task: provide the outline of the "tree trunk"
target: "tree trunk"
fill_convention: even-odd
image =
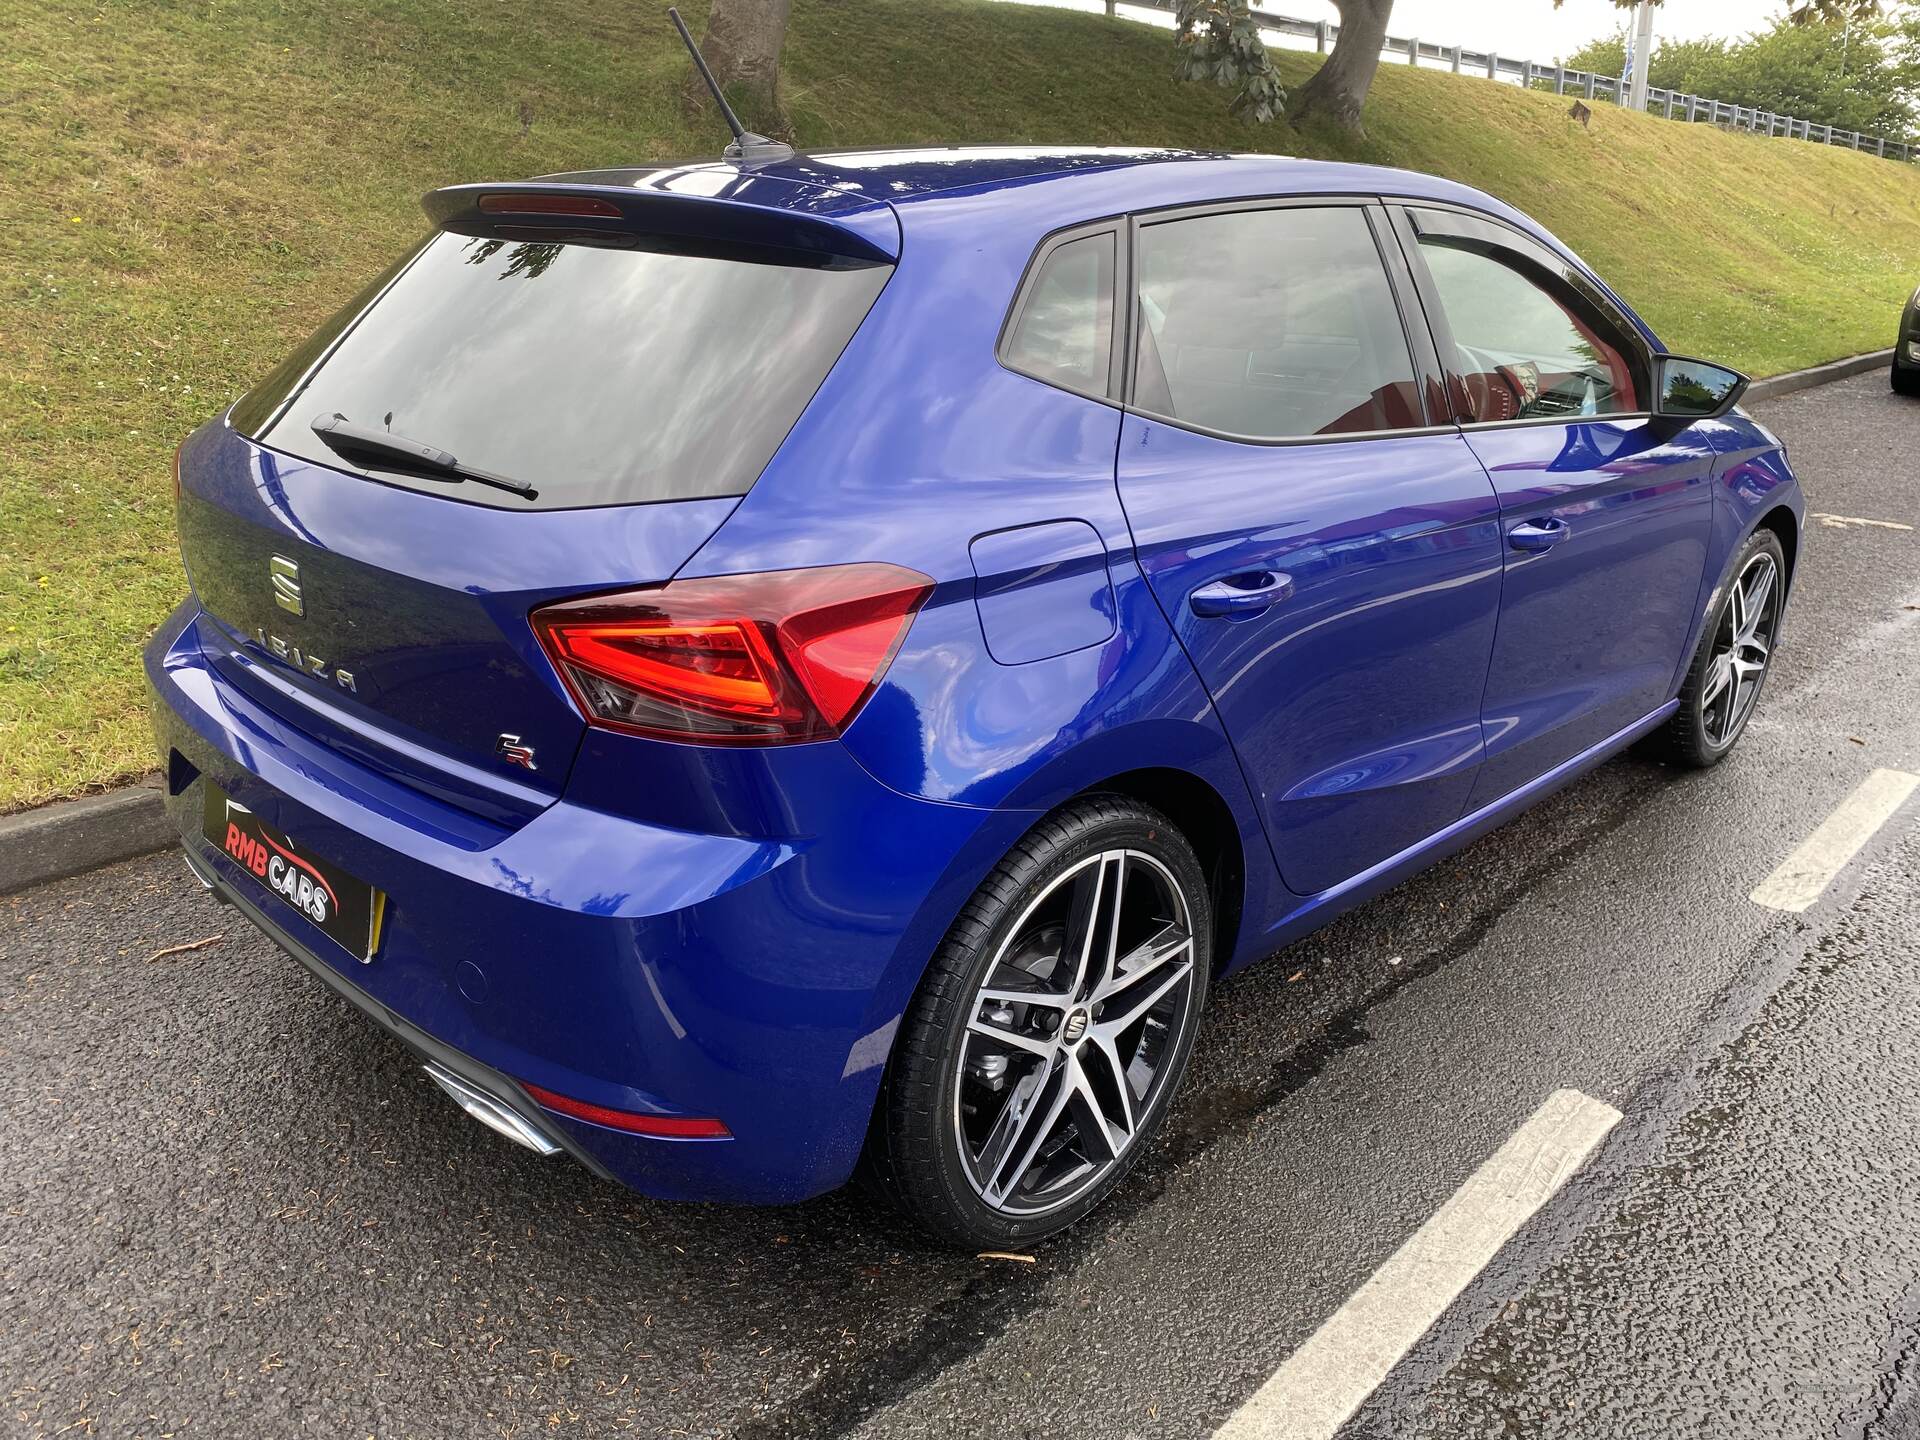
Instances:
[[[792,0],[712,0],[707,27],[699,46],[728,99],[749,129],[776,130],[782,122],[778,91],[779,66]],[[685,94],[691,109],[708,104],[709,95],[697,72],[688,76]]]
[[[1289,109],[1288,120],[1296,122],[1312,114],[1320,114],[1354,133],[1362,133],[1361,116],[1363,104],[1380,61],[1393,0],[1333,0],[1340,14],[1340,27],[1334,48],[1318,71],[1299,92]]]

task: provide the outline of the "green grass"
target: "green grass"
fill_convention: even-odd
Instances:
[[[675,103],[684,61],[651,0],[115,0],[89,5],[20,0],[0,51],[0,571],[0,810],[106,785],[151,766],[136,649],[183,590],[172,534],[169,459],[177,439],[247,385],[422,229],[417,196],[437,184],[715,152],[716,126],[686,123]],[[785,82],[795,141],[815,147],[969,140],[1216,146],[1377,161],[1450,175],[1512,200],[1558,231],[1635,303],[1673,346],[1767,374],[1887,344],[1920,227],[1920,170],[1823,147],[1725,134],[1596,107],[1590,131],[1572,126],[1554,97],[1389,64],[1378,76],[1365,140],[1232,121],[1222,91],[1174,83],[1165,32],[1071,13],[952,0],[797,0]],[[1299,83],[1313,57],[1283,56],[1288,81]]]

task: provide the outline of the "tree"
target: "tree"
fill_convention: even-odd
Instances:
[[[1341,18],[1333,50],[1300,92],[1297,102],[1289,109],[1289,120],[1297,121],[1317,112],[1355,134],[1362,133],[1361,110],[1379,65],[1393,0],[1332,0]]]
[[[783,127],[778,88],[780,61],[790,14],[791,0],[712,0],[706,29],[699,46],[721,87],[748,127],[777,131]],[[684,90],[687,106],[694,110],[709,103],[708,92],[698,75],[690,72]]]
[[[1881,0],[1803,0],[1799,4],[1791,6],[1787,12],[1787,19],[1793,24],[1836,23],[1852,18],[1860,19],[1877,17],[1881,11]],[[1623,10],[1634,10],[1639,0],[1612,0],[1616,7]],[[1565,0],[1553,0],[1554,8],[1560,9]],[[1647,0],[1651,4],[1659,8],[1664,0]]]
[[[1361,133],[1363,105],[1380,61],[1394,0],[1331,0],[1341,19],[1332,52],[1290,104],[1250,13],[1249,0],[1175,0],[1176,43],[1180,48],[1182,78],[1206,80],[1237,90],[1229,109],[1265,122],[1284,108],[1291,123],[1317,114],[1354,133]],[[1804,0],[1788,12],[1792,23],[1805,26],[1879,15],[1881,0]],[[1618,8],[1632,10],[1637,0],[1613,0]],[[1557,10],[1564,0],[1552,0]]]
[[[1766,30],[1735,40],[1712,38],[1664,44],[1653,55],[1648,77],[1650,85],[1852,131],[1910,140],[1920,129],[1920,13],[1908,12],[1899,18],[1844,21],[1776,19]],[[1613,76],[1623,68],[1625,36],[1622,32],[1584,47],[1565,62],[1573,68]]]
[[[1877,18],[1881,12],[1880,0],[1808,0],[1789,9],[1786,16],[1794,24],[1835,23],[1851,18],[1858,19]]]
[[[1175,0],[1175,29],[1179,74],[1182,79],[1212,82],[1237,91],[1229,106],[1229,111],[1264,123],[1279,114],[1287,99],[1250,11],[1247,0]]]
[[[1332,0],[1340,14],[1340,28],[1331,54],[1290,105],[1245,0],[1176,0],[1175,13],[1180,76],[1190,80],[1207,80],[1237,90],[1229,110],[1259,121],[1273,119],[1285,107],[1290,121],[1319,113],[1348,129],[1359,133],[1361,110],[1379,61],[1393,0]]]

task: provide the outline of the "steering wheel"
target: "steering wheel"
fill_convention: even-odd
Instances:
[[[1494,363],[1491,358],[1478,355],[1463,346],[1457,346],[1460,361],[1458,372],[1474,419],[1481,422],[1500,422],[1518,418],[1525,402],[1520,382],[1506,367]]]

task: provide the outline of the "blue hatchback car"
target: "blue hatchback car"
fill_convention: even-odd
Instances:
[[[1469,841],[1634,740],[1653,736],[1686,765],[1712,765],[1738,740],[1761,690],[1793,575],[1803,503],[1778,440],[1737,409],[1739,375],[1673,355],[1564,245],[1488,195],[1418,174],[1263,157],[1107,150],[924,149],[598,171],[432,192],[430,235],[177,455],[178,523],[191,592],[146,653],[171,810],[199,879],[395,1036],[468,1112],[520,1142],[661,1198],[797,1202],[866,1170],[937,1236],[971,1246],[1024,1242],[1073,1223],[1118,1184],[1168,1111],[1212,984]]]

